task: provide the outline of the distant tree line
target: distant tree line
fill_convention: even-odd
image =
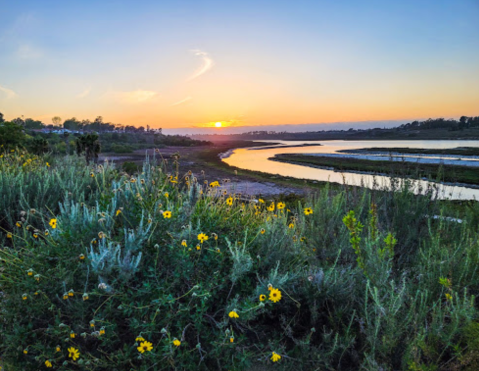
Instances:
[[[34,153],[40,154],[48,152],[55,154],[78,154],[83,153],[88,160],[96,160],[100,152],[130,153],[136,150],[152,148],[161,148],[167,146],[183,146],[187,147],[208,145],[212,142],[193,139],[187,136],[173,135],[163,135],[160,129],[152,130],[141,127],[127,126],[104,123],[101,115],[92,122],[87,120],[79,121],[73,118],[62,123],[62,119],[58,116],[52,117],[52,125],[45,126],[42,122],[31,119],[17,118],[6,122],[2,113],[0,113],[0,143],[3,147],[0,152],[5,149],[19,147],[25,148]],[[60,126],[73,132],[41,132],[34,129],[53,128],[59,128]]]
[[[430,118],[424,121],[414,121],[410,123],[404,124],[399,126],[398,129],[409,130],[421,130],[444,129],[448,129],[452,131],[458,130],[462,130],[475,127],[479,127],[479,116],[473,117],[461,116],[459,120],[439,118],[435,119]]]
[[[105,122],[102,116],[97,116],[93,121],[87,120],[78,120],[76,117],[70,118],[62,122],[61,118],[57,116],[52,118],[52,124],[46,124],[39,120],[35,120],[31,118],[18,117],[9,121],[28,129],[34,130],[43,129],[66,129],[72,131],[77,131],[96,132],[100,133],[105,132],[114,132],[112,131],[128,133],[154,133],[161,134],[162,130],[161,128],[157,129],[150,129],[149,125],[148,127],[141,126],[137,127],[132,125],[115,124],[110,122]],[[3,121],[3,113],[1,118]]]

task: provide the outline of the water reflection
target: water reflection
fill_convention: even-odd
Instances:
[[[440,148],[444,149],[462,147],[479,147],[479,141],[456,141],[436,140],[432,141],[321,141],[321,146],[317,146],[281,148],[282,145],[298,145],[319,142],[309,141],[300,142],[294,141],[269,141],[282,144],[275,148],[261,150],[243,149],[236,149],[228,157],[223,159],[229,165],[244,169],[304,179],[329,182],[367,187],[372,189],[378,185],[390,189],[395,187],[391,183],[391,178],[387,176],[350,173],[346,172],[342,173],[334,171],[278,162],[269,160],[277,154],[299,153],[304,154],[312,154],[317,153],[331,154],[341,150],[376,147],[427,148]],[[412,182],[416,192],[431,187],[438,187],[438,197],[450,199],[479,199],[479,189],[463,186],[439,185],[422,180]],[[399,179],[400,183],[407,180]]]

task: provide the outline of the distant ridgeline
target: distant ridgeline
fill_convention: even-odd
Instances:
[[[213,141],[226,140],[250,140],[254,139],[259,140],[263,139],[276,140],[334,140],[347,139],[351,140],[362,139],[479,139],[479,116],[473,117],[462,116],[459,120],[439,118],[422,121],[415,121],[392,128],[386,128],[358,129],[351,128],[347,130],[333,130],[311,131],[300,132],[254,131],[238,134],[223,135],[219,134],[211,135],[212,134],[193,135],[194,138]]]
[[[97,117],[93,122],[86,120],[80,121],[73,118],[63,122],[58,116],[51,119],[56,125],[46,125],[38,120],[18,118],[6,122],[0,112],[0,144],[6,148],[22,147],[39,154],[49,152],[56,154],[74,154],[78,138],[90,133],[98,133],[101,152],[128,153],[141,149],[169,146],[195,146],[208,145],[212,143],[202,140],[196,140],[187,136],[175,135],[162,135],[162,129],[155,129],[116,124],[104,122],[101,116]]]

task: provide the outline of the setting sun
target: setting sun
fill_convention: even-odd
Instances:
[[[220,122],[216,122],[215,125],[215,127],[219,128],[222,127],[222,123]]]

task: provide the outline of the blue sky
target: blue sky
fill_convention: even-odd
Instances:
[[[439,117],[455,117],[459,115],[479,115],[479,1],[300,1],[194,1],[161,2],[157,1],[0,1],[0,109],[8,118],[23,115],[49,121],[51,116],[91,118],[101,115],[107,120],[120,123],[164,127],[207,126],[219,120],[226,125],[269,125]]]

